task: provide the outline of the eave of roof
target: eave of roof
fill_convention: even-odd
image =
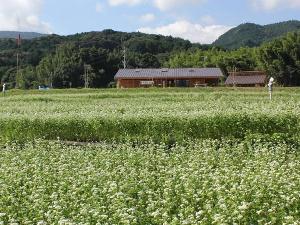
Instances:
[[[256,76],[263,75],[267,76],[266,72],[262,71],[239,71],[237,72],[229,72],[229,75],[236,76]]]
[[[214,79],[218,79],[221,77],[217,76],[207,76],[203,77],[204,76],[200,77],[127,77],[129,78],[125,77],[115,78],[116,79],[134,80],[141,79],[145,80],[166,79],[194,79],[201,78]]]

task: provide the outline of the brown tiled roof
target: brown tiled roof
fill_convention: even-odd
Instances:
[[[229,72],[229,75],[244,76],[248,76],[261,75],[265,75],[267,74],[263,71],[238,71],[236,72]]]
[[[250,85],[261,84],[265,84],[267,77],[267,75],[230,75],[227,79],[225,83],[227,85]]]
[[[219,78],[223,77],[223,74],[219,68],[178,68],[176,69],[120,69],[117,73],[115,77],[115,79],[149,79],[162,78],[169,79],[190,78]]]

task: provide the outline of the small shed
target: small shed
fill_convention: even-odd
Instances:
[[[115,80],[117,81],[117,87],[122,88],[128,88],[151,87],[192,87],[207,86],[209,85],[214,86],[218,85],[220,80],[224,76],[219,68],[173,68],[175,69],[166,68],[164,69],[120,69],[115,76]]]
[[[230,72],[228,77],[225,83],[225,85],[232,86],[253,87],[258,87],[265,86],[267,79],[267,74],[263,71],[241,71],[237,72]]]

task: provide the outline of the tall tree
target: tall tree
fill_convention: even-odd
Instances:
[[[262,46],[258,51],[258,57],[261,65],[263,66],[270,76],[272,76],[280,83],[287,86],[300,85],[300,33],[295,32],[289,34],[285,37],[273,41]]]
[[[42,59],[42,60],[37,67],[38,76],[41,82],[50,86],[59,87],[69,86],[69,83],[72,83],[73,86],[76,87],[80,85],[82,79],[80,74],[83,74],[83,65],[80,57],[79,52],[76,46],[70,44],[66,44],[61,46],[57,49],[55,54],[51,54]]]

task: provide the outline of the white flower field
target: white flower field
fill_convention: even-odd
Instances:
[[[299,122],[300,104],[300,89],[278,89],[274,94],[274,100],[270,102],[266,89],[206,89],[92,90],[67,90],[43,92],[29,92],[13,91],[0,99],[0,224],[170,224],[300,224],[300,126]]]

